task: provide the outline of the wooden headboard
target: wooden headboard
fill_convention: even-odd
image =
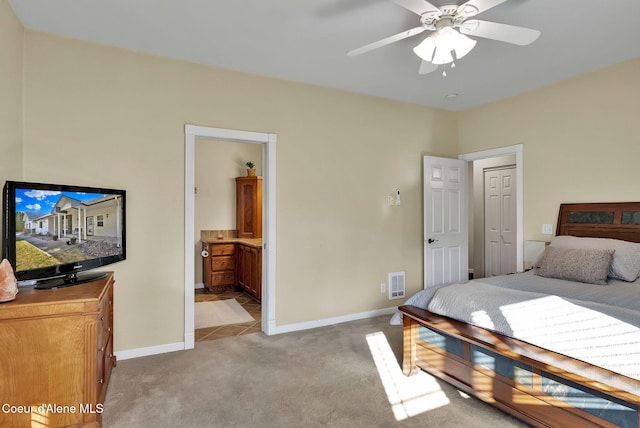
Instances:
[[[621,202],[617,203],[582,203],[560,204],[556,235],[569,235],[583,237],[589,237],[612,238],[635,242],[640,242],[640,202]]]

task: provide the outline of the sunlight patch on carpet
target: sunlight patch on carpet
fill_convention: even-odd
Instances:
[[[200,302],[195,302],[195,317],[194,321],[195,329],[225,325],[252,322],[256,320],[234,299],[223,300]]]
[[[449,400],[442,390],[434,377],[421,370],[417,375],[409,377],[404,375],[383,332],[378,332],[365,335],[375,364],[396,420],[401,421],[411,417],[449,404]]]

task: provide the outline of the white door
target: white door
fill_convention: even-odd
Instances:
[[[92,236],[93,236],[94,232],[94,217],[92,216],[88,216],[86,219],[86,227],[87,235]]]
[[[442,284],[464,282],[468,281],[468,261],[467,168],[466,161],[455,159],[424,156],[424,254],[425,260],[424,287]]]
[[[502,275],[517,272],[516,236],[517,219],[516,212],[516,168],[505,168],[504,169],[484,170],[485,202],[485,276]]]

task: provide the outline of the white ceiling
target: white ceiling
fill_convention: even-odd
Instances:
[[[457,68],[442,77],[440,72],[418,76],[420,60],[412,50],[429,32],[381,48],[355,57],[346,57],[346,51],[420,25],[418,16],[388,0],[9,0],[19,19],[30,29],[246,72],[456,111],[464,110],[633,58],[640,57],[640,0],[510,0],[477,16],[479,19],[538,29],[543,33],[533,44],[524,47],[481,38],[473,51],[457,62]],[[437,7],[457,0],[431,0]],[[460,94],[453,100],[446,99],[446,94]]]

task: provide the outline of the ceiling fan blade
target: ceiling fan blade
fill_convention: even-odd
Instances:
[[[421,15],[427,12],[439,12],[438,8],[425,0],[390,0],[395,3],[417,14],[417,15]]]
[[[427,29],[425,27],[420,26],[411,29],[388,37],[366,45],[349,51],[347,53],[348,56],[356,56],[387,45],[392,43],[421,33]]]
[[[437,65],[427,61],[422,60],[418,73],[421,75],[432,73],[433,71],[437,70],[438,66]]]
[[[507,1],[508,0],[470,0],[458,7],[457,11],[457,15],[462,16],[466,19],[481,13],[498,5]]]
[[[459,28],[460,32],[466,35],[481,37],[500,41],[524,46],[529,44],[536,40],[541,35],[540,31],[527,28],[492,22],[479,20],[470,20],[464,22]]]

